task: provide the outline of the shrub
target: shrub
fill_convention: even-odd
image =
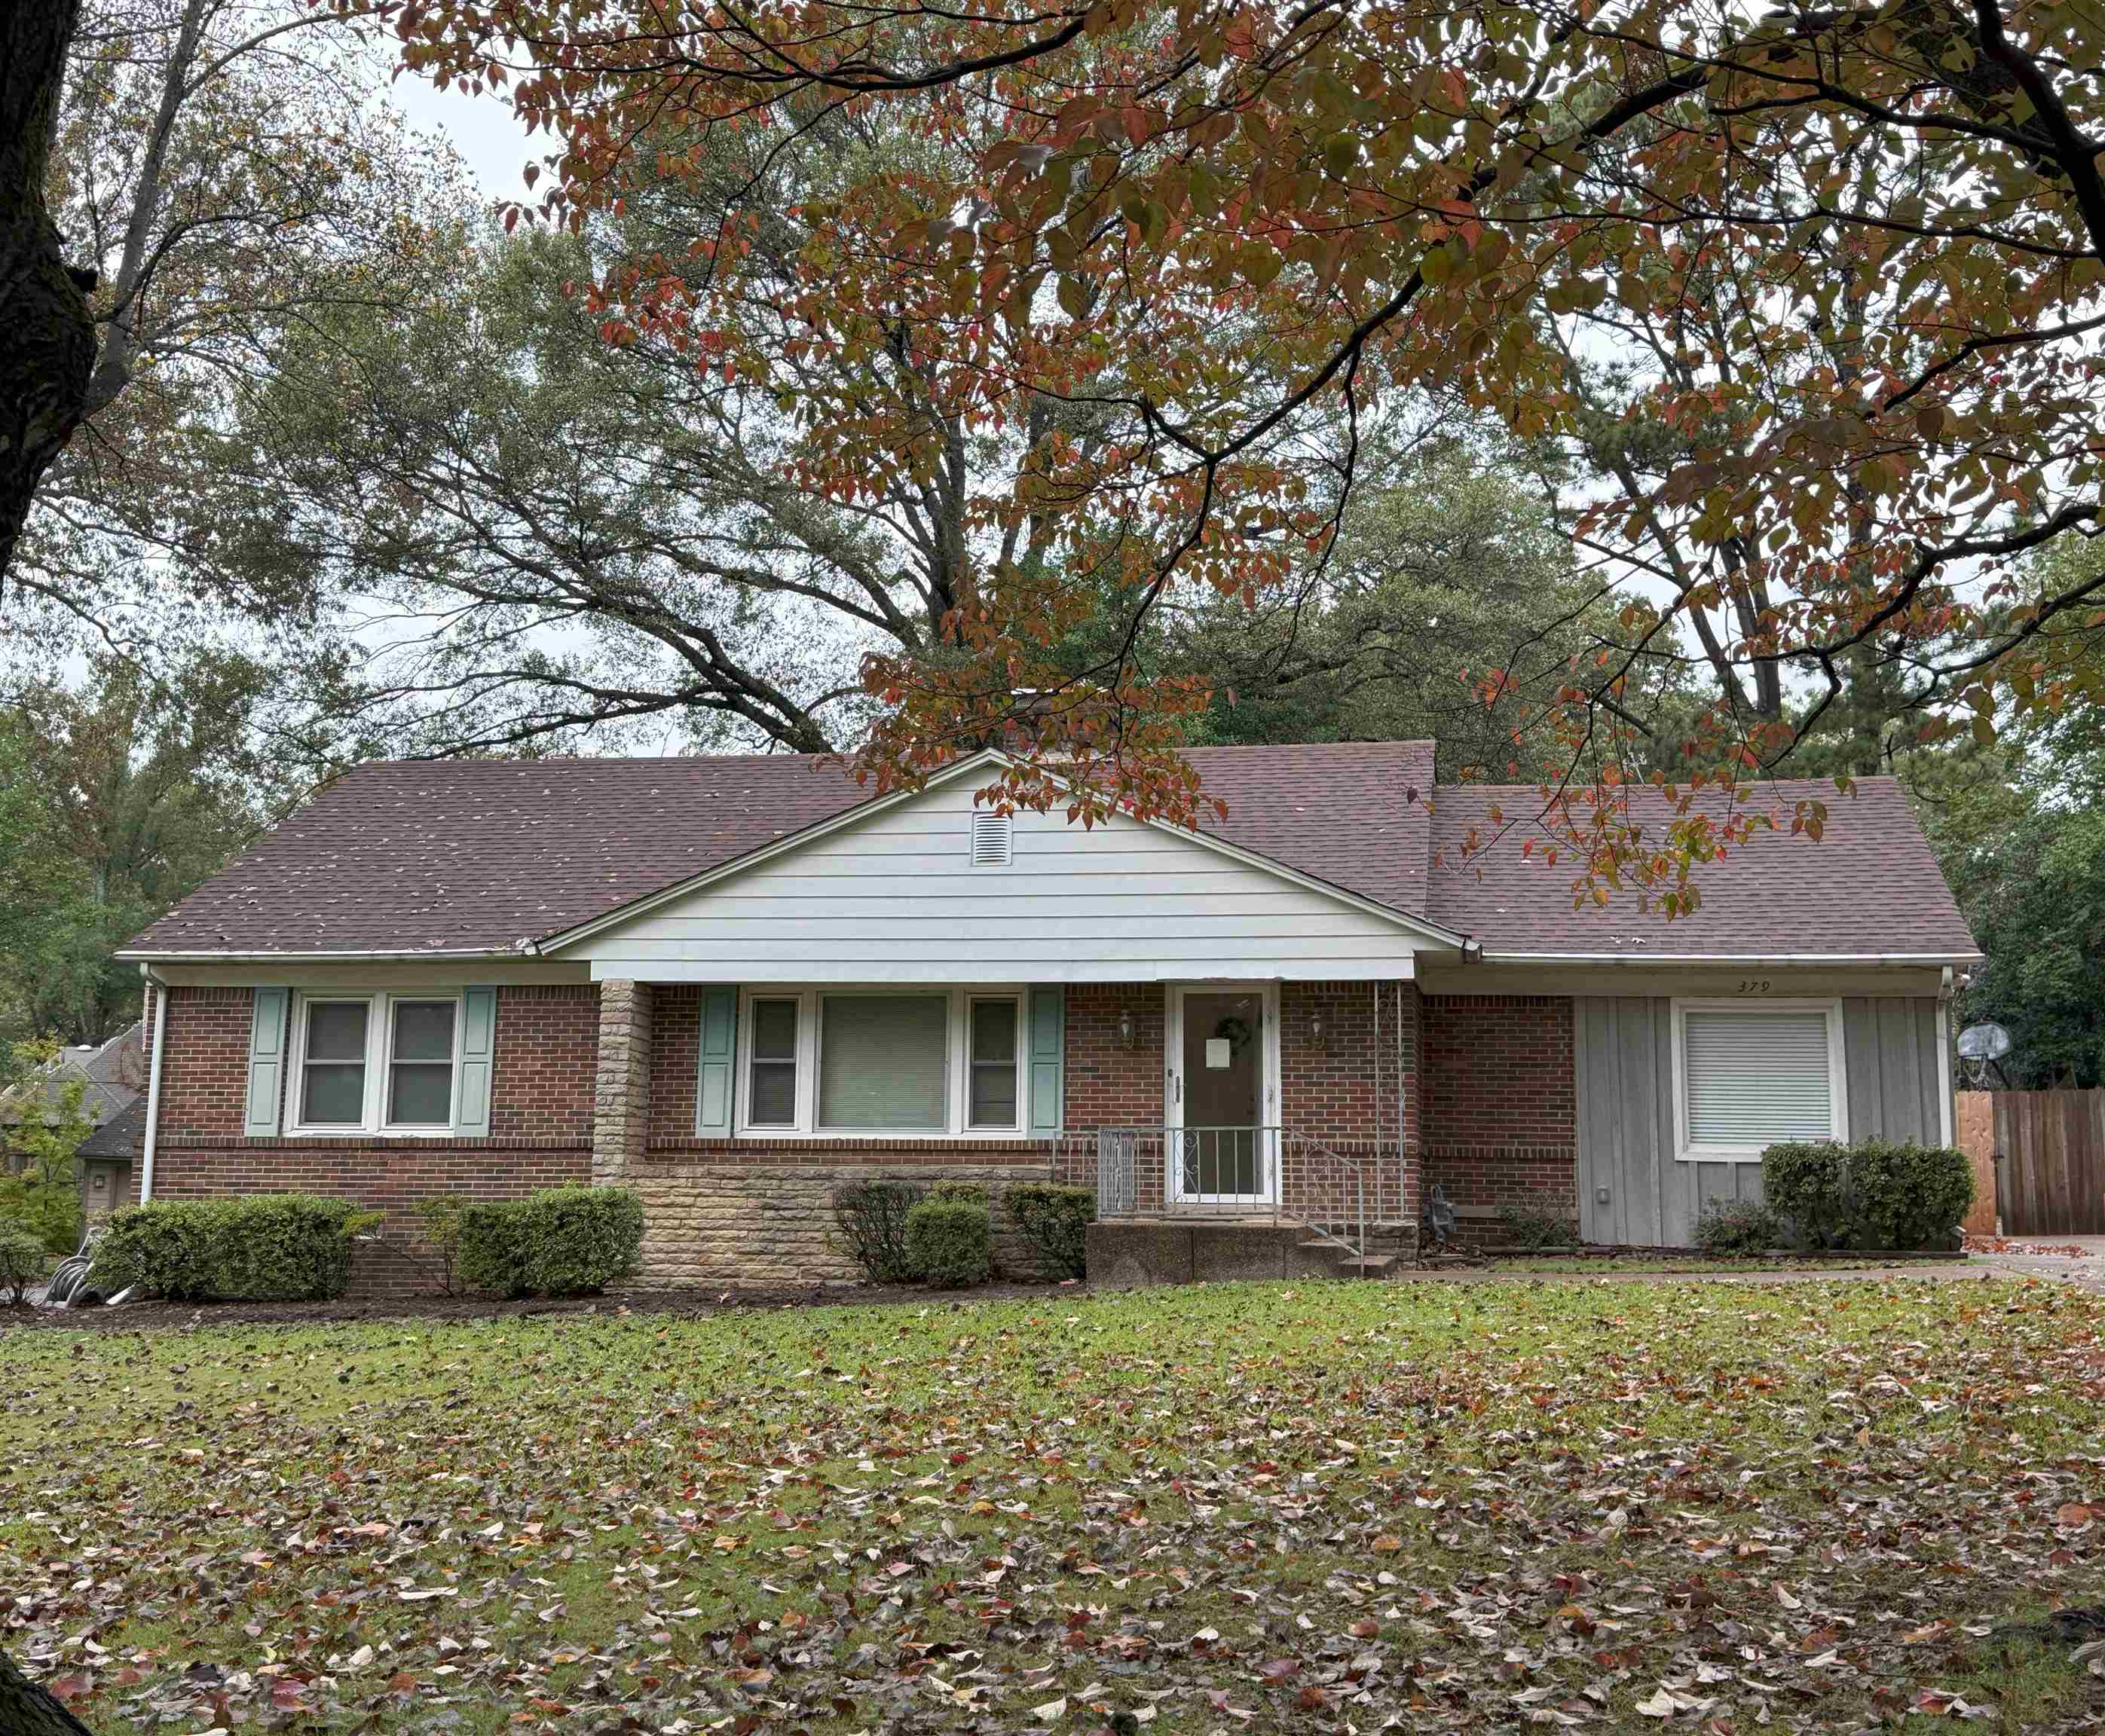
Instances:
[[[16,1306],[24,1301],[28,1287],[42,1279],[49,1264],[49,1254],[43,1243],[36,1235],[16,1224],[0,1221],[0,1292],[6,1292],[6,1300]]]
[[[1794,1238],[1799,1244],[1821,1249],[1838,1248],[1847,1244],[1852,1227],[1847,1148],[1831,1142],[1788,1142],[1768,1146],[1760,1158],[1763,1195],[1769,1207],[1787,1223]]]
[[[991,1207],[990,1189],[984,1183],[959,1180],[941,1180],[927,1187],[924,1197],[931,1198],[961,1201]]]
[[[985,1204],[959,1198],[924,1198],[914,1205],[906,1216],[905,1252],[909,1268],[927,1283],[938,1288],[962,1288],[985,1283],[991,1274],[991,1233],[990,1212]]]
[[[906,1225],[910,1211],[923,1198],[923,1190],[915,1183],[893,1180],[875,1179],[843,1185],[833,1196],[834,1215],[842,1246],[870,1282],[892,1284],[911,1283],[917,1274],[908,1257]]]
[[[1568,1214],[1553,1207],[1508,1206],[1501,1206],[1498,1216],[1505,1245],[1530,1252],[1575,1247],[1578,1242],[1575,1229]]]
[[[457,1295],[457,1271],[463,1214],[467,1203],[458,1194],[440,1194],[419,1200],[415,1208],[423,1234],[438,1256],[440,1268],[440,1279],[441,1292],[448,1296]]]
[[[212,1293],[224,1299],[253,1301],[311,1301],[340,1296],[347,1285],[354,1238],[379,1224],[381,1213],[360,1210],[343,1200],[298,1194],[268,1194],[232,1201],[221,1216]]]
[[[129,1287],[176,1301],[231,1300],[279,1301],[319,1300],[341,1295],[347,1283],[353,1241],[380,1221],[380,1213],[363,1211],[346,1201],[298,1194],[262,1194],[240,1198],[153,1203],[116,1213],[94,1254],[93,1283],[107,1293]]]
[[[22,1118],[8,1131],[19,1168],[11,1168],[5,1153],[0,1153],[0,1222],[12,1222],[37,1238],[49,1253],[70,1255],[79,1245],[83,1228],[76,1162],[77,1149],[95,1127],[83,1106],[87,1084],[83,1078],[70,1079],[54,1090],[43,1087],[34,1076],[24,1087],[30,1095]],[[16,1045],[16,1060],[27,1069],[45,1065],[58,1053],[55,1045],[40,1042]]]
[[[1695,1230],[1696,1244],[1706,1253],[1725,1255],[1760,1253],[1781,1246],[1785,1238],[1777,1215],[1761,1201],[1735,1200],[1712,1200],[1703,1207]]]
[[[156,1202],[115,1212],[95,1253],[92,1277],[96,1287],[109,1293],[129,1287],[174,1301],[205,1301],[212,1292],[212,1282],[221,1235],[220,1221],[234,1202],[212,1200],[177,1203]]]
[[[1764,1191],[1772,1207],[1794,1225],[1802,1240],[1824,1249],[1913,1250],[1956,1247],[1975,1191],[1970,1161],[1962,1151],[1948,1148],[1868,1140],[1855,1145],[1793,1145],[1771,1146],[1762,1155]]]
[[[1095,1218],[1096,1199],[1092,1189],[1048,1184],[1030,1184],[1011,1189],[1006,1198],[1023,1237],[1036,1255],[1042,1270],[1056,1278],[1078,1279],[1086,1276],[1086,1229]]]
[[[595,1292],[637,1270],[644,1221],[640,1197],[630,1189],[568,1186],[541,1190],[521,1201],[467,1203],[460,1210],[454,1261],[458,1280],[467,1287],[512,1296],[579,1295]]]
[[[1971,1162],[1964,1152],[1951,1148],[1870,1140],[1851,1148],[1848,1157],[1853,1225],[1859,1247],[1891,1250],[1944,1248],[1960,1246],[1964,1220],[1973,1201],[1974,1185]]]

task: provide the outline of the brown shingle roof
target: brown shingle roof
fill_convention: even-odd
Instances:
[[[1435,923],[1471,935],[1490,953],[1642,956],[1915,956],[1964,960],[1979,953],[1897,783],[1884,777],[1861,779],[1845,797],[1827,780],[1783,781],[1753,787],[1743,807],[1781,816],[1777,830],[1758,829],[1745,845],[1694,872],[1701,900],[1696,911],[1667,922],[1633,890],[1612,894],[1607,905],[1575,908],[1569,853],[1555,866],[1544,865],[1541,797],[1533,787],[1443,786],[1437,792],[1428,913]],[[1632,817],[1656,841],[1673,816],[1665,797],[1647,789],[1632,792]],[[1789,820],[1799,799],[1823,801],[1829,811],[1821,840],[1789,835]],[[1490,838],[1492,808],[1501,810],[1507,829],[1482,855],[1464,858],[1464,846],[1472,828]],[[1702,798],[1713,817],[1723,817],[1725,799],[1712,792]],[[1522,859],[1522,843],[1536,838],[1535,859]]]
[[[138,936],[127,950],[150,953],[500,951],[561,931],[784,838],[870,798],[838,765],[806,756],[374,762],[350,771]],[[1205,748],[1191,754],[1207,792],[1229,803],[1228,819],[1208,828],[1227,841],[1409,914],[1423,914],[1431,821],[1406,793],[1432,789],[1431,743],[1344,743],[1269,748]]]

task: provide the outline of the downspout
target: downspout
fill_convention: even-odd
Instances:
[[[140,1182],[140,1204],[144,1205],[152,1201],[168,997],[168,984],[154,975],[150,966],[141,963],[141,971],[150,986],[154,1004],[154,1024]]]

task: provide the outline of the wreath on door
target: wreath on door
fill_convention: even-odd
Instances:
[[[1250,1041],[1253,1033],[1249,1024],[1239,1015],[1224,1015],[1218,1021],[1213,1036],[1218,1038],[1225,1038],[1230,1042],[1231,1056],[1240,1053]]]

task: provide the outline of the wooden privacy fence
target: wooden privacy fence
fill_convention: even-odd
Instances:
[[[1978,1178],[1987,1158],[1995,1156],[1995,1203],[2004,1234],[2014,1236],[2105,1234],[2105,1090],[1959,1093],[1959,1126],[1961,1145],[1973,1157]]]

